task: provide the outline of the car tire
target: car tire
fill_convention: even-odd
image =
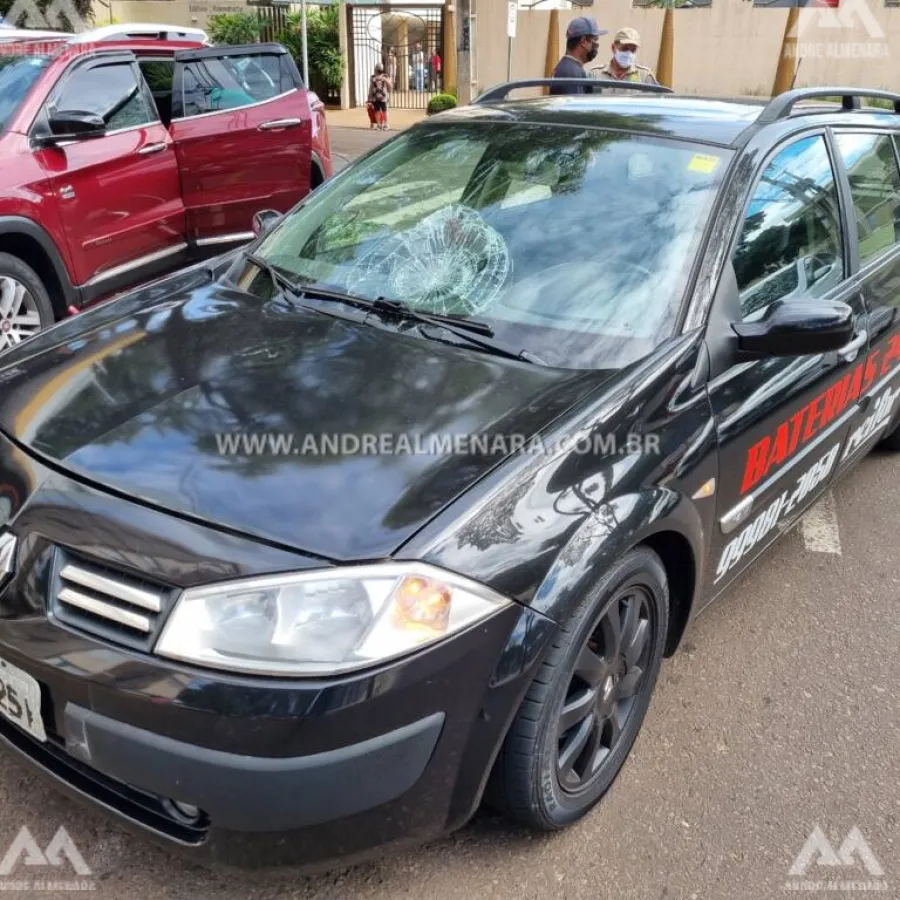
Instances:
[[[42,281],[33,269],[17,257],[4,253],[0,253],[0,353],[24,339],[54,324],[55,318],[52,302]],[[11,288],[20,293],[18,312],[14,319],[10,314],[4,315],[3,296]],[[35,313],[38,321],[36,329],[22,322],[26,317],[20,312],[23,308],[27,310],[27,318],[33,318]],[[8,335],[16,335],[15,341]],[[20,294],[24,287],[24,297]]]
[[[488,804],[518,823],[539,831],[557,831],[581,819],[601,800],[621,771],[646,715],[664,653],[669,615],[669,593],[665,568],[657,555],[650,548],[638,547],[619,559],[579,604],[559,632],[517,712],[492,773],[486,797]],[[614,610],[619,613],[621,646],[614,651]],[[579,755],[577,747],[586,732],[590,732]],[[618,728],[612,722],[601,717],[611,710]],[[640,630],[640,652],[635,655]]]

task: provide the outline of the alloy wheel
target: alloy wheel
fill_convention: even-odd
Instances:
[[[612,758],[636,705],[650,665],[655,625],[650,598],[645,589],[633,586],[611,600],[579,654],[563,703],[558,725],[557,776],[562,789],[569,794],[581,794],[602,777],[605,763]]]
[[[33,295],[23,283],[8,275],[0,275],[0,351],[13,347],[41,330],[41,322],[37,303]]]

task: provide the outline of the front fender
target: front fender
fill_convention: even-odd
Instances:
[[[665,488],[655,488],[616,497],[606,502],[582,523],[559,553],[534,595],[530,605],[535,611],[562,625],[587,590],[599,581],[614,561],[639,544],[646,543],[667,532],[673,532],[685,540],[690,548],[692,569],[695,575],[687,602],[690,608],[683,613],[685,622],[696,605],[700,582],[699,574],[705,567],[705,548],[702,519],[692,502],[675,491]]]

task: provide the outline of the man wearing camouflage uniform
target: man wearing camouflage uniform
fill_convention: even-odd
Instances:
[[[658,84],[654,74],[650,68],[635,63],[635,56],[640,45],[640,36],[636,30],[629,27],[624,27],[615,34],[612,46],[613,56],[609,63],[592,69],[590,74],[593,78],[652,84]],[[603,88],[603,94],[609,94],[620,93],[614,89]]]

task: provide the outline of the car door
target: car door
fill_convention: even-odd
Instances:
[[[864,395],[877,377],[867,358],[866,314],[844,218],[847,201],[835,171],[834,149],[829,135],[822,131],[795,138],[775,151],[762,164],[750,192],[715,303],[713,317],[730,318],[730,311],[745,322],[761,319],[770,305],[778,300],[799,305],[817,298],[846,301],[855,313],[855,337],[840,351],[814,355],[800,355],[729,363],[714,337],[710,337],[711,358],[723,360],[707,386],[715,418],[720,460],[717,496],[717,517],[712,537],[708,581],[716,591],[722,588],[822,494],[837,469],[844,439],[860,416]]]
[[[88,57],[69,67],[51,93],[32,129],[36,157],[48,179],[48,187],[58,206],[71,252],[76,282],[96,294],[136,280],[160,261],[184,250],[184,216],[177,163],[171,139],[159,119],[133,54],[118,52]],[[47,143],[50,115],[68,111],[95,113],[103,118],[107,129],[103,136]]]
[[[285,213],[309,192],[312,131],[310,106],[296,66],[287,51],[279,45],[252,45],[181,51],[176,54],[170,131],[174,140],[181,173],[182,190],[188,218],[188,235],[200,245],[252,238],[252,215],[266,207]]]
[[[871,342],[870,365],[877,375],[864,394],[865,413],[850,435],[841,454],[839,475],[860,461],[879,439],[896,424],[900,409],[900,169],[896,136],[883,130],[854,128],[842,128],[834,133],[838,161],[846,176],[851,209],[851,233],[856,244],[860,279],[868,315],[868,330]]]

